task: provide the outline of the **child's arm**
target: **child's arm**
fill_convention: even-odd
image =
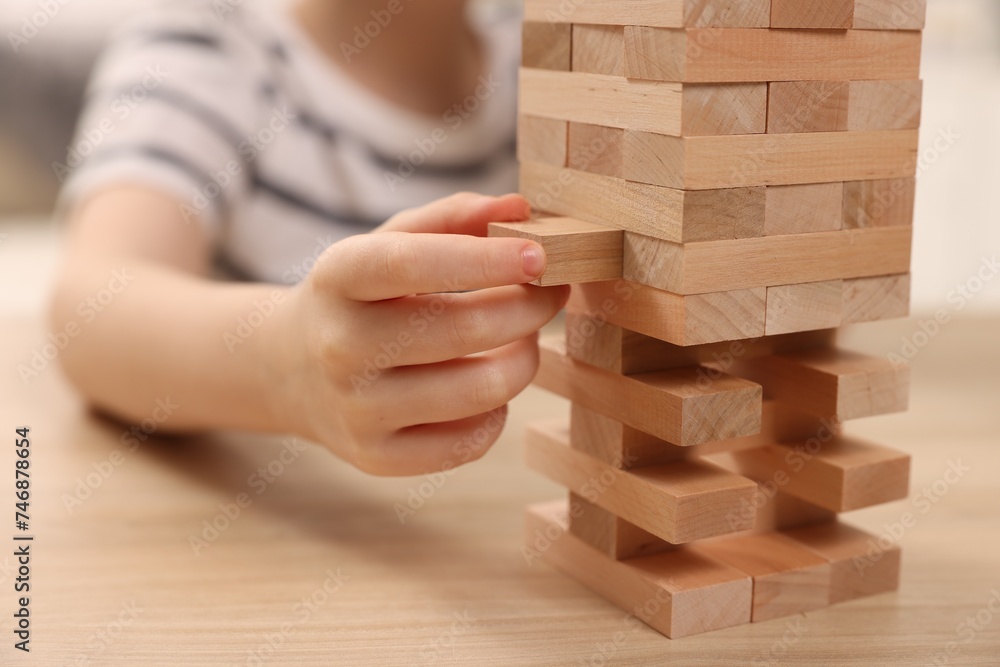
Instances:
[[[177,406],[161,428],[172,431],[217,428],[295,433],[319,441],[356,466],[379,475],[419,474],[479,458],[498,435],[498,411],[530,382],[538,365],[534,333],[560,310],[569,292],[524,285],[542,272],[545,259],[539,246],[519,239],[481,239],[488,222],[526,219],[529,207],[521,197],[455,196],[395,217],[376,233],[351,238],[330,247],[304,282],[294,287],[221,283],[205,278],[211,249],[200,226],[186,223],[175,200],[146,189],[119,187],[90,198],[72,217],[68,256],[53,303],[53,330],[80,329],[60,356],[71,381],[97,406],[133,423],[164,413],[165,402]],[[480,450],[455,445],[484,425],[489,436]],[[481,290],[462,294],[434,294],[459,290]]]

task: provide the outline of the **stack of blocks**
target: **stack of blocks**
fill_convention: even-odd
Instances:
[[[544,246],[550,262],[538,285],[573,284],[565,339],[544,342],[537,384],[572,401],[571,421],[529,426],[526,457],[529,466],[569,489],[569,500],[528,509],[526,554],[547,560],[671,638],[795,614],[898,588],[899,548],[840,522],[836,514],[903,498],[909,490],[909,455],[843,435],[842,421],[906,410],[909,370],[890,361],[838,350],[833,344],[836,327],[907,315],[920,94],[919,65],[925,0],[526,0],[519,128],[522,192],[546,217],[525,223],[491,225],[491,235],[531,238]]]

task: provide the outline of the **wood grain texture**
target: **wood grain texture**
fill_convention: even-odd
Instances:
[[[759,622],[817,610],[829,605],[831,586],[831,567],[829,561],[780,533],[763,533],[710,542],[693,546],[692,550],[733,567],[751,576],[754,584],[752,621]]]
[[[624,77],[624,26],[590,25],[577,24],[572,26],[573,38],[572,71]]]
[[[528,467],[601,507],[672,544],[681,544],[751,528],[754,519],[744,520],[734,529],[726,516],[728,509],[750,499],[756,488],[755,482],[710,464],[691,461],[681,461],[626,470],[616,469],[570,447],[564,422],[542,422],[529,425],[525,438],[525,462]]]
[[[926,9],[926,0],[856,0],[855,5],[854,27],[858,29],[885,30],[921,30],[925,27]]]
[[[734,568],[686,549],[621,561],[612,560],[567,532],[567,509],[564,501],[528,507],[525,524],[525,550],[541,558],[670,638],[678,638],[747,623],[751,618],[752,580]]]
[[[921,36],[920,32],[855,30],[833,31],[799,30],[697,29],[673,30],[635,25],[625,29],[626,61],[626,76],[633,79],[699,83],[796,81],[803,80],[870,80],[919,79]]]
[[[541,353],[540,367],[534,383],[540,387],[560,395],[587,408],[615,418],[630,426],[677,445],[687,446],[759,433],[760,428],[762,392],[758,384],[722,373],[711,373],[710,378],[698,368],[686,368],[624,376],[618,375],[574,360],[566,355],[564,341],[543,339],[540,345]]]
[[[519,84],[519,111],[524,114],[612,127],[644,129],[676,136],[680,134],[682,127],[682,107],[683,85],[675,83],[644,81],[631,81],[621,77],[580,72],[560,72],[522,67]]]
[[[913,176],[916,170],[918,133],[914,130],[889,130],[870,132],[833,132],[695,137],[674,137],[646,132],[626,131],[623,144],[626,179],[666,187],[691,190],[905,178]]]
[[[573,169],[620,179],[623,178],[623,163],[622,144],[624,136],[624,129],[581,123],[570,122],[569,127],[569,160],[567,166]]]
[[[847,512],[905,498],[909,488],[910,455],[897,450],[842,436],[824,438],[820,434],[804,442],[776,444],[730,451],[707,457],[713,463],[760,482],[769,483],[787,493],[834,512]]]
[[[568,128],[569,124],[565,121],[530,116],[520,115],[518,120],[517,153],[519,161],[528,161],[539,162],[559,167],[567,166],[568,146]]]
[[[571,492],[568,498],[569,532],[577,538],[615,560],[621,560],[673,550],[678,547],[665,541],[603,508]]]
[[[792,29],[842,29],[897,30],[922,30],[925,24],[926,0],[772,0],[770,27]]]
[[[844,282],[839,280],[771,287],[767,288],[767,306],[765,330],[767,336],[822,329],[835,328],[842,324],[844,308]]]
[[[576,0],[569,2],[562,0],[525,0],[524,11],[526,20],[573,23],[613,25],[641,25],[671,27],[722,27],[763,28],[769,26],[770,0]]]
[[[757,288],[684,296],[630,282],[620,281],[575,286],[568,307],[571,312],[583,313],[600,318],[612,324],[679,346],[686,346],[754,338],[765,335],[766,289]]]
[[[489,223],[489,233],[490,237],[511,237],[531,240],[542,246],[547,256],[546,270],[533,284],[544,286],[561,285],[612,280],[620,277],[622,272],[623,232],[570,218],[545,218],[523,223]]]
[[[854,27],[854,10],[855,0],[771,0],[771,16],[770,27],[775,28],[798,29],[846,29]]]
[[[572,37],[571,26],[559,23],[526,21],[522,27],[522,66],[548,70],[567,71],[571,70],[571,51]]]
[[[846,131],[849,127],[849,115],[851,86],[849,81],[780,81],[768,84],[768,110],[767,133],[775,134]]]
[[[895,543],[887,546],[875,536],[841,522],[834,521],[783,531],[784,534],[831,563],[831,604],[898,590],[901,572],[901,549]]]
[[[722,241],[713,241],[679,244],[626,232],[624,279],[678,294],[698,294],[755,288],[762,285],[771,286],[908,273],[910,262],[912,230],[907,227],[888,227],[846,231],[825,232]]]
[[[922,105],[923,83],[919,80],[902,80],[898,81],[852,81],[849,85],[849,108],[846,129],[850,131],[863,131],[917,129],[920,125]]]
[[[703,136],[763,133],[767,131],[768,117],[768,96],[766,84],[747,83],[749,84],[700,85],[684,86],[682,103],[682,136]]]
[[[770,236],[841,230],[844,225],[844,183],[822,183],[816,184],[785,186],[773,186],[766,188],[764,235]]]
[[[624,129],[642,130],[674,136],[750,134],[766,132],[767,104],[767,85],[762,83],[690,84],[626,79],[622,76],[584,71],[565,72],[523,67],[520,76],[520,110],[523,114]],[[608,67],[592,63],[586,68],[596,70]]]
[[[844,184],[844,225],[846,229],[862,229],[872,227],[907,226],[912,225],[914,214],[914,207],[916,184],[912,177],[902,179],[857,181]]]
[[[844,309],[843,320],[844,324],[878,321],[908,316],[910,308],[911,280],[909,273],[904,275],[886,276],[848,280],[844,281]]]
[[[573,217],[594,223],[678,242],[756,237],[763,234],[766,200],[765,188],[739,188],[699,191],[687,191],[632,182],[573,169],[563,169],[535,162],[524,162],[520,171],[520,191],[536,209],[550,214]],[[577,153],[571,159],[591,160],[596,163],[613,154],[613,149],[605,143],[605,151],[594,151],[582,157]]]
[[[738,362],[735,369],[741,376],[750,378],[764,386],[766,396],[817,416],[841,421],[904,411],[908,408],[910,374],[909,367],[884,358],[864,355],[844,350],[817,348],[795,352],[787,352]]]

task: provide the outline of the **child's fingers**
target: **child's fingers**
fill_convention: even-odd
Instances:
[[[325,253],[315,271],[319,286],[349,299],[360,301],[378,301],[416,294],[464,291],[531,282],[544,272],[546,261],[544,252],[538,244],[520,239],[506,238],[487,239],[455,235],[387,233],[354,237],[334,245]]]
[[[376,230],[377,232],[394,231],[414,233],[460,234],[478,236],[485,236],[489,222],[515,222],[525,220],[530,216],[530,206],[525,198],[515,194],[495,197],[469,193],[459,193],[421,207],[401,212]]]
[[[368,338],[367,343],[375,355],[390,350],[393,354],[393,367],[435,363],[497,348],[531,335],[552,319],[565,304],[570,290],[565,287],[544,288],[525,285],[504,287],[467,293],[417,296],[370,306],[372,313],[365,327],[378,333],[379,339]]]
[[[533,335],[516,342],[480,355],[435,364],[397,368],[385,373],[364,391],[370,406],[376,406],[382,425],[392,431],[416,425],[455,421],[494,410],[506,404],[529,385],[537,371],[538,359],[537,336]]]
[[[495,410],[451,422],[414,426],[395,432],[383,441],[366,449],[354,462],[360,469],[371,474],[385,476],[413,476],[454,469],[459,466],[476,460],[484,455],[500,436],[507,417],[506,405]]]

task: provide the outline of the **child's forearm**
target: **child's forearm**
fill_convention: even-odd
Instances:
[[[151,418],[162,431],[181,431],[211,428],[272,431],[291,430],[289,416],[278,404],[282,381],[281,346],[273,345],[282,309],[288,308],[288,288],[269,285],[246,285],[214,282],[152,262],[126,257],[78,257],[63,269],[53,307],[53,332],[67,332],[68,342],[59,355],[67,376],[94,405],[135,425]]]

